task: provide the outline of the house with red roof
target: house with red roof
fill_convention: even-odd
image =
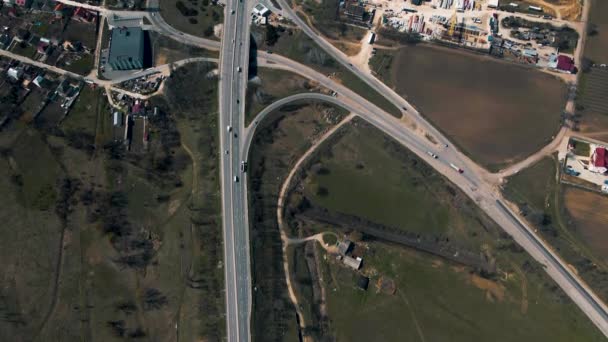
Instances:
[[[608,152],[605,147],[601,146],[597,146],[593,152],[590,161],[588,169],[591,172],[600,173],[604,173],[608,172]]]
[[[569,73],[573,73],[577,70],[574,63],[574,59],[568,56],[563,55],[559,55],[557,58],[557,64],[556,69],[562,71]]]

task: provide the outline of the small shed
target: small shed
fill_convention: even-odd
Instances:
[[[357,283],[357,287],[362,290],[365,291],[367,291],[370,279],[368,277],[361,275],[358,278]]]
[[[338,251],[340,255],[345,255],[349,253],[352,248],[353,244],[350,240],[344,240],[338,244]]]
[[[353,258],[349,256],[344,256],[343,261],[345,265],[355,270],[357,270],[361,267],[362,259],[363,258],[357,257],[358,258]]]

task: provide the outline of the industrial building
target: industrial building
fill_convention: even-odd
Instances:
[[[359,21],[363,21],[366,12],[365,11],[365,7],[362,6],[357,3],[353,2],[347,4],[344,12],[347,17],[351,19]]]
[[[254,7],[253,12],[254,15],[262,17],[268,16],[270,14],[270,10],[265,6],[263,4],[259,3]]]
[[[127,70],[142,69],[144,66],[144,34],[142,29],[138,27],[132,27],[126,28],[116,28],[112,30],[109,49],[108,64],[115,70]]]

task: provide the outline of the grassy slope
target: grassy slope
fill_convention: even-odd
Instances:
[[[245,118],[245,125],[248,126],[258,113],[273,102],[285,97],[296,94],[312,91],[313,87],[310,81],[296,74],[281,70],[265,68],[257,68],[257,76],[260,80],[260,84],[254,84],[250,83],[247,88]]]
[[[339,79],[353,91],[382,109],[394,116],[401,117],[401,111],[385,98],[370,87],[365,82],[349,71],[326,54],[313,41],[300,31],[295,31],[287,30],[281,34],[281,37],[275,45],[271,47],[266,46],[262,39],[257,39],[258,50],[271,50],[312,68],[322,73],[327,74],[335,73],[335,78]]]
[[[333,280],[328,284],[329,306],[331,325],[338,339],[361,341],[377,338],[383,340],[401,340],[403,336],[423,336],[426,341],[517,340],[534,341],[538,340],[567,341],[574,339],[601,340],[599,333],[582,314],[529,257],[518,248],[492,223],[479,219],[483,217],[470,201],[446,201],[450,196],[447,181],[419,161],[411,162],[418,158],[402,159],[409,153],[382,137],[381,132],[361,126],[354,127],[331,148],[331,152],[322,153],[321,162],[333,178],[322,180],[328,190],[328,197],[322,200],[312,196],[313,204],[346,210],[364,218],[382,222],[400,220],[403,227],[417,227],[422,235],[436,234],[441,227],[444,234],[450,234],[450,240],[478,248],[497,260],[498,275],[490,279],[475,278],[468,267],[458,266],[421,254],[371,241],[364,242],[369,249],[364,248],[364,272],[371,276],[370,289],[366,292],[354,289],[353,273],[344,274],[342,265],[330,265]],[[390,277],[398,283],[396,296],[376,294],[373,285],[382,276]],[[308,179],[313,178],[303,192],[311,194],[322,176],[309,174]],[[446,226],[437,225],[435,214],[440,217],[447,210],[451,215]],[[356,170],[354,166],[361,162],[365,168]],[[429,212],[428,216],[415,211]],[[378,198],[374,193],[386,194]],[[459,221],[467,223],[460,228]]]
[[[185,72],[190,76],[202,73],[188,84],[190,90],[205,96],[207,112],[200,113],[200,97],[183,91],[195,108],[180,108],[174,119],[184,142],[196,150],[200,189],[191,197],[193,171],[184,150],[172,147],[170,152],[175,162],[161,178],[156,172],[157,163],[164,160],[160,134],[169,132],[170,128],[150,124],[151,140],[147,155],[127,155],[117,160],[110,160],[104,145],[112,139],[112,125],[105,97],[100,97],[101,92],[86,88],[70,113],[59,127],[67,136],[49,135],[45,128],[10,126],[0,137],[0,145],[5,152],[0,159],[1,166],[12,164],[14,168],[2,168],[3,176],[0,186],[4,194],[0,217],[10,224],[10,230],[0,229],[3,243],[1,256],[7,270],[2,281],[2,298],[11,298],[11,302],[1,308],[3,314],[21,313],[13,321],[24,321],[25,326],[2,320],[0,340],[30,341],[37,334],[40,340],[73,340],[81,338],[91,341],[111,341],[125,339],[116,335],[120,329],[126,337],[142,333],[152,339],[169,340],[175,336],[175,325],[178,320],[180,336],[189,340],[204,339],[219,340],[224,334],[222,281],[223,270],[217,267],[221,253],[221,222],[219,218],[219,185],[217,181],[216,116],[217,83],[203,78],[211,66]],[[118,205],[106,205],[106,194],[116,191],[126,193],[125,219],[137,235],[144,228],[153,243],[153,258],[144,271],[126,267],[117,261],[126,254],[117,251],[110,234],[103,234],[104,217]],[[62,225],[55,210],[61,197],[58,182],[66,177],[74,180],[79,185],[69,204],[56,305],[49,311]],[[158,291],[159,307],[149,307],[145,294],[151,289]],[[144,237],[130,247],[134,256],[150,241]],[[71,142],[73,132],[78,132],[82,145]],[[11,180],[20,175],[23,185],[19,187]],[[44,196],[29,195],[48,188]],[[84,199],[90,190],[92,202],[87,204]],[[42,320],[48,311],[50,317],[43,327]],[[113,322],[119,329],[112,329],[109,322]],[[181,180],[181,186],[176,186],[175,179]],[[166,90],[173,90],[170,82]]]
[[[201,4],[197,1],[182,1],[187,8],[198,10],[198,15],[191,17],[184,17],[177,8],[176,3],[181,0],[162,0],[160,3],[160,14],[166,22],[178,30],[186,33],[205,38],[219,40],[213,33],[213,26],[223,22],[224,10],[222,6],[216,5],[211,5],[209,1],[201,0]],[[189,21],[190,18],[197,20],[194,24]]]
[[[253,294],[252,331],[253,339],[257,341],[298,341],[298,335],[294,309],[288,297],[282,264],[283,258],[279,233],[276,218],[276,206],[278,193],[282,182],[297,159],[310,145],[312,140],[332,124],[320,113],[329,107],[311,103],[290,106],[274,112],[261,122],[251,147],[249,162],[250,229],[252,270],[252,280],[257,289]],[[339,118],[345,114],[335,110],[332,117]]]
[[[579,274],[596,292],[604,300],[608,299],[608,265],[591,246],[585,243],[581,230],[586,230],[585,226],[575,220],[571,220],[564,208],[568,204],[564,200],[563,188],[558,185],[556,178],[556,161],[547,157],[529,168],[510,178],[504,190],[506,197],[518,205],[526,215],[528,220],[537,227],[542,235],[560,254],[566,261],[576,268]]]

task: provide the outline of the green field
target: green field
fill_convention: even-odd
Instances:
[[[208,0],[176,0],[160,0],[160,13],[165,21],[176,29],[183,32],[197,36],[210,39],[219,40],[214,34],[214,26],[223,22],[224,8],[219,5],[214,5]],[[184,14],[177,8],[179,2],[193,13]]]
[[[608,63],[608,19],[605,14],[608,10],[608,2],[600,0],[589,0],[591,3],[589,18],[588,31],[587,29],[588,36],[585,47],[584,56],[597,64],[604,64]]]
[[[252,280],[256,287],[252,300],[253,309],[251,327],[253,341],[299,341],[294,309],[288,296],[282,262],[284,261],[276,215],[277,196],[282,182],[299,156],[307,150],[314,139],[345,116],[345,112],[317,102],[305,102],[286,106],[272,113],[259,123],[250,151],[248,163],[250,232]]]
[[[531,167],[508,179],[504,192],[506,198],[518,205],[521,212],[531,224],[538,228],[540,233],[578,273],[595,291],[597,295],[604,300],[608,300],[608,268],[607,255],[602,243],[605,233],[600,227],[603,220],[602,207],[596,207],[598,213],[593,215],[585,211],[601,204],[604,199],[598,195],[566,186],[560,186],[557,180],[556,169],[557,165],[555,160],[551,158],[546,158]]]
[[[0,340],[23,341],[68,341],[72,340],[111,341],[141,339],[174,340],[178,325],[180,340],[221,340],[225,333],[223,283],[221,227],[217,151],[217,82],[204,78],[214,65],[196,64],[185,70],[177,70],[173,79],[166,84],[167,97],[150,100],[160,107],[160,114],[149,118],[150,141],[142,152],[127,152],[122,144],[113,142],[110,111],[100,90],[84,89],[69,115],[57,126],[32,124],[27,126],[17,121],[6,127],[0,136],[1,189],[3,193],[0,216],[6,223],[0,230],[4,275],[0,289],[1,307]],[[177,95],[188,96],[189,101],[184,101]],[[173,99],[180,102],[176,108]]]
[[[252,37],[255,38],[256,48],[259,50],[270,50],[276,53],[308,66],[315,70],[325,74],[331,74],[342,83],[348,86],[348,88],[395,117],[401,117],[401,110],[395,106],[383,96],[374,90],[362,80],[348,70],[328,55],[313,41],[307,36],[299,30],[285,29],[285,32],[280,33],[280,37],[274,45],[268,46],[263,39],[263,35],[258,31],[252,30]]]
[[[315,224],[309,219],[303,219],[311,208],[320,207],[333,212],[347,213],[362,219],[415,233],[422,240],[430,238],[444,246],[459,246],[462,250],[485,255],[497,268],[492,272],[485,272],[462,263],[456,263],[445,258],[382,242],[383,238],[364,234],[353,253],[363,258],[363,267],[358,273],[344,267],[334,256],[321,257],[316,267],[323,275],[326,298],[328,327],[322,325],[310,327],[311,334],[339,340],[358,341],[380,340],[385,341],[401,341],[405,336],[414,341],[513,341],[541,341],[602,340],[602,335],[533,260],[457,189],[418,158],[364,122],[356,119],[332,143],[322,146],[317,157],[312,159],[300,185],[296,184],[291,198],[298,198],[300,189],[310,204],[291,204],[288,211],[289,225],[302,237],[319,231],[337,229],[338,234],[353,236],[356,219],[338,229],[326,223]],[[394,295],[377,290],[376,285],[381,278],[395,281],[396,291]],[[355,288],[357,273],[370,277],[370,288],[366,291]],[[315,291],[311,281],[300,274],[299,292]],[[324,322],[322,313],[316,312],[318,321]]]
[[[257,68],[257,78],[251,81],[247,88],[245,116],[245,124],[247,127],[259,112],[272,103],[282,98],[301,93],[325,91],[325,89],[296,74],[281,70],[265,68]]]

